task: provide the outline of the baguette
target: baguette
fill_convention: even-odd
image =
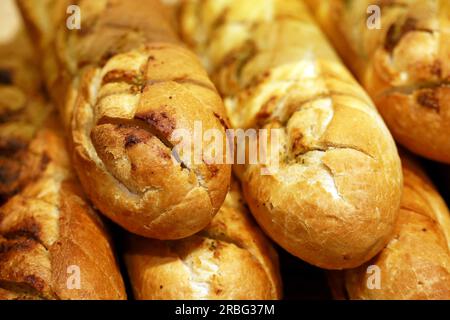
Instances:
[[[203,58],[219,90],[224,96],[225,105],[232,124],[235,128],[282,129],[278,171],[262,164],[245,165],[236,170],[243,185],[244,195],[255,218],[270,237],[292,254],[321,268],[336,269],[355,267],[372,258],[387,242],[393,229],[400,202],[402,183],[401,166],[394,141],[369,98],[344,67],[312,20],[305,5],[300,0],[266,1],[235,0],[221,1],[192,1],[185,2],[180,9],[181,32],[185,41],[195,48]],[[266,175],[259,174],[263,168],[273,173]]]
[[[446,0],[401,0],[388,1],[376,0],[351,1],[337,0],[316,1],[308,0],[317,18],[345,61],[353,70],[374,101],[396,140],[410,150],[420,155],[433,160],[450,163],[450,38],[450,2]],[[370,29],[365,25],[369,15],[366,12],[369,5],[378,5],[381,10],[381,29]]]
[[[20,16],[11,1],[2,1],[0,7],[3,12],[9,13],[8,18],[0,20],[0,143],[0,205],[4,203],[12,196],[21,190],[34,176],[38,172],[39,162],[38,157],[30,156],[28,149],[31,140],[36,133],[36,129],[40,127],[48,114],[48,108],[40,95],[35,93],[39,91],[39,82],[36,76],[37,72],[31,62],[32,55],[29,53],[31,48],[25,33],[20,27],[21,23]]]
[[[28,24],[35,34],[44,57],[43,65],[48,91],[57,104],[67,131],[75,168],[88,197],[101,212],[129,231],[147,237],[162,239],[176,239],[189,236],[206,227],[223,203],[229,184],[231,165],[225,163],[225,154],[221,163],[211,163],[204,156],[199,163],[186,161],[172,153],[173,149],[180,141],[173,133],[181,129],[192,135],[196,122],[200,122],[204,130],[216,130],[221,133],[225,143],[227,121],[222,101],[196,57],[179,43],[173,27],[173,20],[157,0],[119,0],[97,1],[79,0],[77,4],[82,12],[81,30],[68,30],[66,26],[66,10],[70,2],[64,0],[39,2],[20,0],[21,7]],[[203,151],[208,144],[202,140]]]
[[[404,179],[404,189],[399,217],[393,237],[387,246],[374,258],[369,262],[357,268],[343,271],[335,271],[330,274],[332,290],[336,298],[345,299],[433,299],[450,299],[450,213],[445,203],[419,165],[410,157],[403,154],[402,158]],[[378,267],[380,271],[380,289],[369,289],[367,285],[372,274],[366,270],[371,264]]]
[[[105,299],[126,299],[123,281],[113,251],[111,241],[101,220],[87,203],[76,179],[69,168],[69,163],[63,141],[56,126],[51,124],[53,115],[45,122],[45,128],[38,129],[30,144],[27,154],[39,164],[39,168],[26,168],[38,171],[30,182],[0,208],[0,299],[86,299],[90,300]],[[76,283],[71,287],[71,275],[79,271],[80,287]]]
[[[74,174],[71,170],[60,129],[57,124],[53,109],[38,92],[41,86],[36,71],[29,58],[30,47],[21,32],[19,38],[10,43],[0,46],[0,73],[2,80],[0,87],[0,106],[1,110],[0,133],[0,194],[3,202],[0,208],[0,300],[8,299],[126,299],[124,285],[113,253],[111,241],[102,222],[86,201]],[[1,29],[10,27],[1,23]],[[77,279],[70,276],[79,277],[79,287]]]
[[[129,236],[127,248],[125,252],[125,260],[135,298],[139,300],[155,299],[159,300],[202,299],[281,299],[281,282],[278,267],[278,258],[274,249],[251,219],[243,204],[237,184],[233,183],[231,189],[223,205],[209,226],[198,234],[184,239],[173,241],[164,241],[147,239],[134,235]]]

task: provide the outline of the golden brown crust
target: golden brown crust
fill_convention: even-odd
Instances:
[[[103,213],[129,231],[143,236],[161,239],[177,239],[192,235],[205,227],[219,209],[225,198],[231,173],[231,166],[225,163],[225,154],[221,164],[207,165],[207,158],[191,165],[177,159],[171,152],[180,140],[174,134],[183,129],[192,136],[196,121],[200,122],[204,131],[210,129],[221,131],[225,143],[225,113],[221,99],[195,56],[179,44],[170,17],[156,0],[128,0],[92,1],[83,0],[77,1],[83,15],[81,31],[68,31],[64,23],[67,2],[63,0],[41,5],[53,24],[46,30],[43,17],[34,12],[34,2],[20,1],[28,21],[41,36],[41,50],[45,52],[44,63],[48,87],[54,100],[58,103],[63,120],[68,129],[75,168],[88,197]]]
[[[224,204],[209,226],[199,233],[188,238],[174,241],[166,241],[152,240],[130,235],[125,253],[125,260],[136,299],[275,299],[281,299],[281,282],[278,267],[278,257],[271,245],[251,219],[243,205],[239,190],[235,183]]]
[[[90,89],[80,90],[87,93],[95,92],[97,96],[79,95],[75,111],[73,137],[75,152],[75,164],[79,169],[79,176],[92,200],[102,212],[107,212],[112,219],[133,233],[160,239],[175,239],[185,237],[204,228],[215,214],[223,201],[228,185],[230,170],[228,165],[215,164],[211,165],[179,162],[171,152],[177,143],[176,130],[187,130],[193,137],[195,122],[200,121],[204,131],[214,129],[224,132],[220,119],[222,111],[215,109],[221,102],[214,88],[192,53],[175,45],[164,43],[153,43],[142,50],[116,55],[100,70],[88,70],[85,75]],[[91,89],[101,81],[101,87]],[[88,101],[98,101],[94,106]]]
[[[450,64],[448,60],[450,52],[450,35],[449,31],[450,19],[450,4],[447,0],[430,1],[404,0],[353,1],[333,0],[319,1],[309,0],[308,2],[325,30],[346,62],[354,71],[373,99],[379,110],[397,141],[415,153],[434,160],[450,163]],[[366,25],[367,15],[366,11],[369,5],[378,5],[381,9],[381,29],[369,29]]]
[[[405,183],[401,207],[398,221],[396,225],[393,237],[386,247],[374,259],[358,268],[344,271],[331,276],[334,282],[330,284],[336,297],[346,297],[352,299],[450,299],[450,214],[444,202],[422,170],[414,160],[405,155],[402,158]],[[371,265],[377,266],[380,271],[380,289],[369,289],[367,284],[372,274],[366,270]]]
[[[373,257],[388,241],[398,211],[402,182],[400,163],[394,142],[371,101],[344,67],[313,22],[301,0],[288,0],[258,2],[241,0],[217,1],[194,1],[187,1],[181,11],[181,28],[187,42],[194,46],[203,57],[220,91],[225,97],[225,105],[234,127],[247,128],[281,129],[278,172],[270,166],[250,165],[237,169],[243,184],[244,194],[255,217],[264,230],[277,242],[291,253],[311,263],[324,268],[337,269],[354,267]],[[273,172],[269,175],[261,175],[262,168]]]
[[[6,202],[0,208],[0,299],[126,299],[123,282],[116,262],[111,243],[105,227],[97,215],[86,201],[74,174],[71,170],[65,147],[61,128],[57,125],[53,108],[45,102],[39,90],[40,84],[36,71],[27,54],[30,47],[21,38],[5,47],[0,47],[0,70],[5,70],[8,76],[0,86],[0,110],[4,111],[0,124],[0,194]],[[71,266],[79,268],[80,288],[69,288],[68,283],[72,274]]]
[[[14,298],[69,299],[125,299],[124,287],[107,233],[103,224],[86,202],[76,179],[69,169],[69,161],[65,152],[63,140],[57,134],[48,120],[46,124],[47,129],[40,129],[31,144],[41,147],[34,156],[45,159],[32,181],[0,208],[0,287],[5,290]],[[76,266],[80,269],[81,283],[80,289],[69,289],[67,285],[70,275],[68,271],[70,266]]]

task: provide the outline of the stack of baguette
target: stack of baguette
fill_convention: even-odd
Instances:
[[[427,178],[407,157],[403,158],[405,179],[401,209],[397,207],[402,180],[395,147],[372,103],[327,44],[303,2],[298,0],[262,1],[229,0],[225,1],[191,0],[184,3],[180,11],[181,31],[185,39],[203,58],[209,71],[223,96],[233,126],[248,128],[284,128],[285,140],[280,152],[285,162],[277,173],[267,176],[257,175],[258,166],[248,165],[236,170],[242,182],[246,198],[255,217],[270,237],[290,252],[308,262],[327,269],[348,269],[330,274],[345,274],[343,283],[349,299],[450,299],[449,284],[449,249],[450,219],[448,209]],[[381,288],[369,286],[367,281],[374,264],[380,271]],[[449,123],[437,121],[432,124],[443,128],[446,136],[450,132]],[[331,276],[333,289],[337,286],[335,276]],[[320,7],[321,1],[310,1]],[[444,108],[442,117],[446,117]]]
[[[276,248],[327,272],[331,291],[336,299],[450,299],[450,213],[445,203],[412,154],[398,151],[394,139],[419,155],[450,163],[449,124],[446,105],[449,62],[447,39],[448,8],[444,1],[379,1],[386,15],[381,22],[392,27],[370,32],[361,24],[369,1],[237,0],[175,0],[168,5],[162,0],[16,0],[35,48],[31,48],[23,29],[0,50],[0,299],[282,299],[282,279],[289,281],[289,275],[281,274]],[[229,165],[226,151],[221,159],[179,153],[180,130],[194,137],[199,123],[203,131],[214,130],[222,137],[221,146],[230,146],[227,129],[263,129],[281,132],[279,141],[268,156],[280,161]],[[350,74],[316,23],[315,16],[362,85]],[[430,50],[415,55],[408,44],[417,43]],[[2,1],[0,16],[13,9],[12,1]],[[337,26],[336,12],[343,17],[343,26]],[[202,150],[208,150],[208,142],[200,138]],[[4,21],[19,30],[20,24]],[[110,222],[121,227],[109,230]],[[124,282],[132,289],[126,295]]]

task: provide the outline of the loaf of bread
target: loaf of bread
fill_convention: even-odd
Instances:
[[[0,11],[9,15],[0,21],[0,139],[0,205],[6,201],[15,194],[39,172],[39,159],[28,152],[28,146],[36,131],[45,119],[48,113],[48,108],[40,95],[35,93],[39,90],[38,72],[30,61],[32,57],[31,48],[25,33],[20,27],[21,23],[20,17],[12,1],[6,0],[0,3]]]
[[[71,172],[60,131],[51,126],[48,119],[44,128],[38,130],[33,138],[27,151],[27,155],[36,166],[26,170],[36,170],[33,179],[0,208],[0,299],[126,299],[123,282],[113,252],[111,241],[101,220],[87,203],[75,177]]]
[[[46,124],[47,128],[38,130],[30,145],[29,156],[37,158],[40,166],[34,179],[0,208],[0,299],[126,299],[123,282],[113,252],[111,241],[101,220],[86,202],[76,179],[68,168],[68,160],[60,133]]]
[[[219,209],[227,193],[232,166],[226,163],[226,153],[217,161],[212,161],[204,153],[199,160],[192,154],[176,154],[172,151],[182,140],[176,133],[184,130],[189,137],[195,139],[195,126],[200,125],[203,131],[215,130],[223,136],[222,146],[226,145],[225,129],[227,121],[222,101],[196,56],[179,44],[173,26],[173,21],[157,0],[117,0],[99,1],[81,0],[77,2],[81,15],[81,30],[71,30],[66,25],[70,16],[66,13],[71,2],[65,0],[39,1],[20,0],[22,11],[39,44],[48,89],[59,110],[68,133],[75,168],[85,191],[96,207],[111,219],[129,231],[147,237],[162,239],[177,239],[192,235],[206,227]],[[203,151],[207,149],[208,142],[201,136],[198,142]]]
[[[255,218],[270,237],[292,254],[310,263],[324,268],[337,269],[355,267],[370,259],[385,246],[392,232],[399,207],[402,185],[401,165],[394,141],[370,99],[344,67],[310,16],[302,1],[294,0],[253,1],[249,0],[201,1],[191,0],[182,5],[180,16],[181,31],[185,40],[199,52],[224,98],[229,118],[235,128],[277,129],[281,131],[280,143],[273,146],[280,161],[272,166],[272,162],[245,165],[237,170],[242,183],[245,197]]]
[[[395,0],[391,1],[375,0],[328,0],[322,1],[308,0],[318,20],[346,62],[353,70],[374,101],[396,140],[413,152],[433,160],[450,163],[450,2],[446,0]],[[368,23],[374,25],[376,16],[373,5],[379,6],[380,29],[368,27]]]
[[[414,160],[407,156],[402,156],[404,180],[404,189],[398,221],[392,238],[386,247],[374,258],[369,262],[357,268],[343,271],[334,271],[330,273],[330,283],[334,296],[339,299],[450,299],[450,213],[444,202],[424,172]]]
[[[9,299],[126,299],[125,289],[113,251],[111,241],[101,220],[86,201],[75,175],[71,170],[63,139],[62,130],[58,127],[54,111],[39,94],[38,74],[26,55],[30,47],[19,45],[26,43],[20,39],[11,43],[8,47],[0,46],[0,73],[1,77],[0,92],[0,194],[2,198],[0,209],[0,300]]]
[[[233,183],[230,191],[223,205],[209,226],[198,234],[184,239],[172,241],[164,241],[147,239],[134,235],[130,235],[125,251],[125,260],[134,294],[135,299],[156,299],[160,300],[183,299],[281,299],[281,281],[278,268],[278,257],[272,246],[252,220],[244,206],[237,184]]]

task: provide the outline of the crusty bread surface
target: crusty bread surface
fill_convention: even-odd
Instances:
[[[335,298],[342,299],[380,299],[384,300],[427,299],[434,300],[441,299],[450,300],[450,213],[445,203],[423,170],[411,156],[403,154],[402,159],[404,179],[404,189],[399,216],[393,236],[388,244],[377,256],[367,263],[357,268],[343,271],[335,271],[330,274],[330,285]],[[374,287],[376,275],[379,277],[379,287]],[[373,266],[377,267],[376,272]]]
[[[281,282],[278,265],[278,257],[274,249],[253,221],[244,205],[237,183],[233,183],[230,191],[223,205],[209,226],[197,234],[181,240],[169,241],[152,240],[130,234],[125,251],[125,259],[135,298],[140,300],[155,299],[162,300],[179,299],[250,299],[265,300],[281,298]]]
[[[180,26],[183,37],[200,55],[224,99],[228,115],[234,128],[279,130],[280,142],[272,146],[279,160],[271,162],[272,152],[268,156],[268,165],[261,163],[238,166],[236,171],[242,182],[245,197],[255,218],[270,237],[292,254],[316,266],[332,269],[355,267],[370,259],[385,246],[393,230],[399,207],[402,185],[401,165],[394,141],[370,99],[345,68],[314,22],[303,2],[298,0],[268,1],[233,0],[223,1],[193,1],[185,1],[180,10]]]

